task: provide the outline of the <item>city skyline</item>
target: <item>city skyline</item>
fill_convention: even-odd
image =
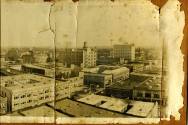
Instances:
[[[109,1],[105,4],[99,1],[96,5],[98,6],[90,6],[94,3],[83,1],[76,4],[70,1],[63,4],[63,2],[58,2],[53,5],[48,2],[44,4],[39,2],[34,4],[29,4],[26,2],[2,3],[2,9],[1,13],[2,17],[2,25],[1,29],[2,31],[1,35],[2,37],[1,46],[22,47],[26,46],[29,47],[54,47],[64,48],[68,47],[70,48],[81,47],[85,41],[91,46],[110,46],[114,44],[122,43],[126,42],[133,43],[137,46],[147,46],[149,47],[154,45],[157,46],[161,46],[161,43],[159,39],[159,12],[152,9],[157,7],[155,6],[150,6],[149,2],[142,6],[136,7],[138,8],[134,11],[138,11],[137,16],[133,15],[135,14],[130,11],[135,2],[130,3],[126,1],[113,3]],[[143,19],[135,24],[136,18]],[[146,12],[150,12],[146,15],[141,14]],[[93,16],[96,12],[98,15]],[[13,24],[11,20],[15,20]]]

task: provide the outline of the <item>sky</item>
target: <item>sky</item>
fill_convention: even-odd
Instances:
[[[133,0],[117,0],[113,2],[105,0],[94,0],[90,1],[86,0],[81,0],[77,3],[67,0],[63,0],[65,1],[57,2],[51,7],[52,3],[45,2],[3,2],[1,5],[1,46],[11,46],[16,47],[20,46],[25,47],[53,47],[55,46],[60,48],[71,47],[82,47],[85,40],[88,44],[88,46],[110,46],[114,44],[133,43],[137,46],[160,46],[159,35],[159,13],[157,7],[152,4],[146,0],[140,0],[136,2]]]

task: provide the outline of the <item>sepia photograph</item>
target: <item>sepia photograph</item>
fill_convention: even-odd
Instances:
[[[184,12],[180,9],[181,3],[177,0],[169,1],[161,8],[154,4],[149,0],[80,0],[78,1],[66,0],[1,0],[1,59],[0,76],[1,80],[0,87],[0,123],[22,123],[26,122],[33,123],[67,123],[71,124],[86,123],[129,123],[146,122],[157,123],[162,119],[169,119],[172,114],[177,118],[181,117],[178,111],[183,105],[183,99],[181,94],[184,77],[183,66],[183,59],[180,47],[183,37],[184,20],[185,18]]]

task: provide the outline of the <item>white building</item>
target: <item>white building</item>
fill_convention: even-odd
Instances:
[[[106,74],[111,74],[112,75],[112,79],[114,82],[117,81],[124,80],[129,78],[129,69],[125,67],[121,67],[116,69],[110,70],[106,70],[103,72],[101,73]]]
[[[83,68],[88,68],[97,66],[96,65],[97,53],[96,48],[92,48],[86,47],[86,43],[84,43],[83,54]]]
[[[8,111],[14,111],[28,107],[30,107],[42,104],[48,102],[53,101],[55,97],[55,99],[61,99],[70,96],[72,92],[78,91],[82,89],[83,81],[83,80],[78,77],[73,78],[65,81],[55,81],[54,79],[37,75],[29,74],[20,74],[22,75],[6,76],[1,78],[1,85],[0,96],[7,97],[7,103]]]

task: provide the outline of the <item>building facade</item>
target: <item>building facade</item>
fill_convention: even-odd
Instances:
[[[161,84],[159,83],[161,83],[160,78],[151,78],[153,79],[149,79],[143,83],[140,84],[134,87],[133,92],[133,99],[135,100],[139,100],[153,102],[157,102],[162,105],[166,105],[167,102],[167,98],[161,95],[164,95],[164,89],[161,88]]]
[[[82,66],[81,65],[83,62],[83,50],[81,49],[75,49],[68,48],[61,50],[57,50],[56,58],[58,61],[59,62],[64,64],[65,66],[70,67],[72,63],[73,64],[78,66]]]
[[[96,49],[94,48],[84,48],[83,51],[83,66],[84,68],[88,68],[95,67],[96,66],[97,54]]]
[[[6,76],[1,79],[1,90],[0,95],[4,97],[7,97],[7,110],[10,111],[14,111],[25,108],[43,104],[44,103],[52,101],[55,99],[60,99],[66,97],[67,97],[74,91],[76,91],[82,89],[83,80],[76,78],[64,81],[55,81],[54,79],[47,77],[40,76],[31,74],[21,74],[23,75]],[[68,89],[65,88],[69,85]],[[53,96],[57,95],[56,96],[56,97]]]
[[[122,44],[120,45],[114,45],[113,48],[113,57],[116,58],[120,58],[118,59],[122,58],[126,60],[134,61],[135,59],[135,48],[134,44]]]
[[[0,114],[5,114],[7,111],[7,97],[4,97],[0,96]]]
[[[111,70],[107,70],[103,71],[103,74],[111,74],[112,76],[113,83],[114,82],[124,80],[129,78],[129,69],[125,67],[121,67],[116,69]]]
[[[91,84],[97,86],[98,85],[100,87],[104,87],[112,84],[112,75],[110,74],[105,74],[91,73],[84,73],[84,85],[90,86]]]

